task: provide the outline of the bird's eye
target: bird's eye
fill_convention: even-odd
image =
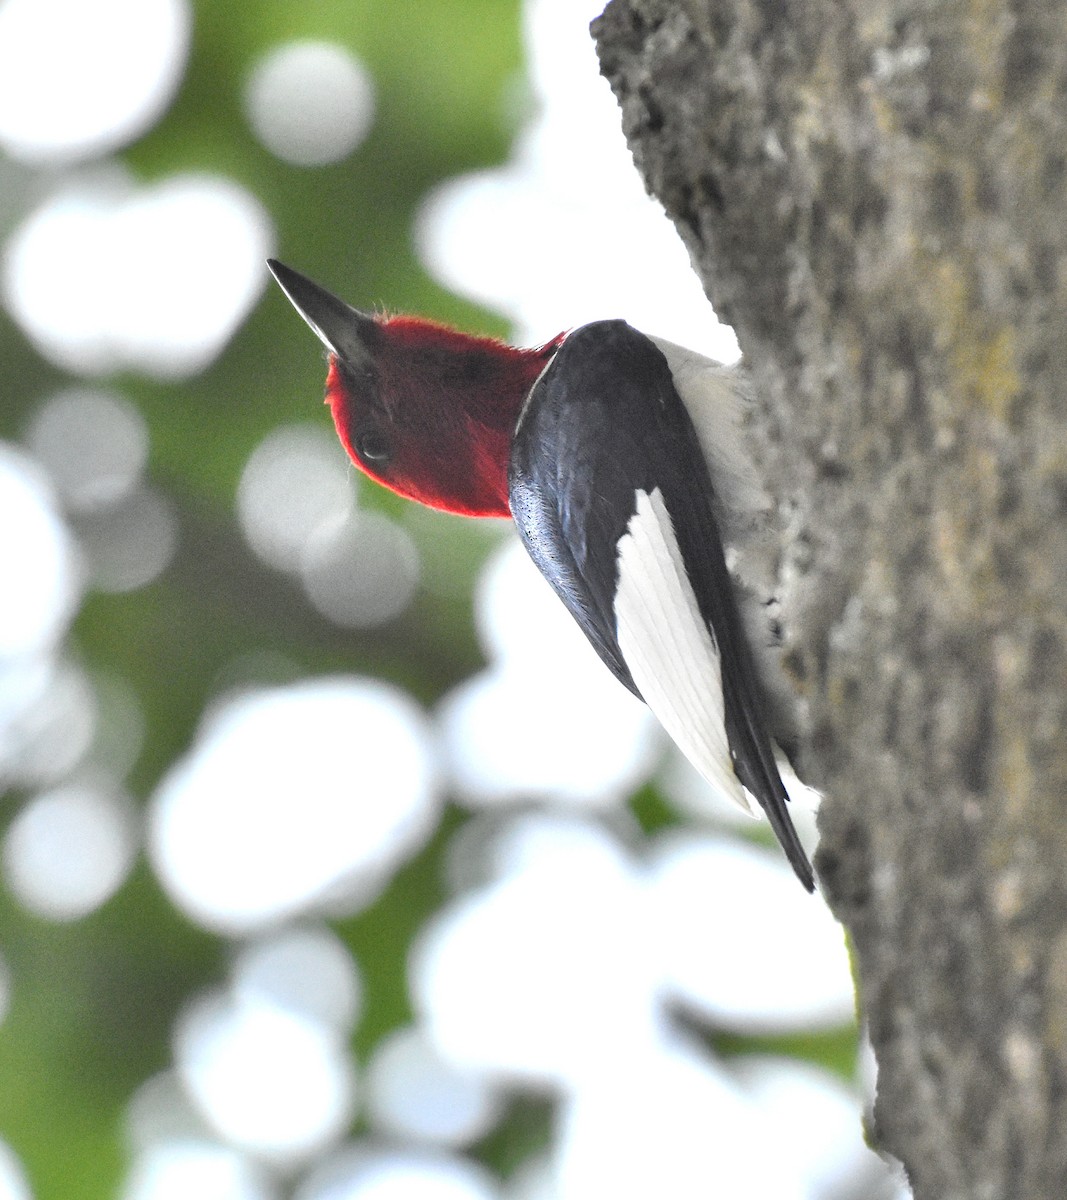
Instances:
[[[360,458],[377,466],[384,466],[392,456],[392,449],[386,437],[377,429],[364,429],[358,433],[355,442],[355,447]]]

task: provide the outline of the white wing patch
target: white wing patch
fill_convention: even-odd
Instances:
[[[706,780],[751,814],[751,804],[732,766],[725,727],[720,655],[702,616],[682,559],[670,515],[659,487],[650,492],[636,491],[636,510],[618,547],[619,580],[615,597],[616,633],[621,654],[644,700],[671,737]]]
[[[746,404],[746,382],[737,367],[725,365],[658,337],[651,337],[654,343],[666,357],[676,389],[692,421],[707,464],[721,509],[720,517],[725,518],[730,526],[737,524],[742,529],[770,504],[746,451],[742,431],[743,414]],[[729,541],[731,530],[721,530]]]

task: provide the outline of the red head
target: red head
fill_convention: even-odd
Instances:
[[[330,351],[326,394],[341,441],[358,468],[395,492],[436,508],[471,516],[509,516],[507,470],[512,438],[525,397],[561,342],[562,335],[538,349],[516,349],[494,340],[465,335],[432,322],[412,317],[372,317],[354,310],[307,278],[273,260],[270,269],[296,308]]]

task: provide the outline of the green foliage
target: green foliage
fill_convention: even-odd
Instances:
[[[521,63],[516,0],[422,0],[417,4],[344,0],[301,6],[261,0],[226,5],[204,0],[197,4],[191,55],[179,95],[157,125],[120,156],[144,182],[183,172],[212,172],[233,178],[256,194],[276,225],[279,254],[361,305],[420,311],[502,334],[500,319],[472,309],[431,282],[417,261],[410,238],[413,213],[429,187],[455,173],[503,160],[509,144],[504,98]],[[271,286],[223,355],[202,375],[171,385],[131,375],[111,381],[141,408],[151,432],[150,481],[177,506],[180,542],[176,560],[157,582],[124,596],[90,593],[73,627],[72,651],[91,670],[129,683],[146,715],[145,746],[128,782],[142,803],[171,761],[188,745],[206,703],[223,687],[261,673],[273,655],[279,677],[328,672],[368,672],[394,679],[427,703],[479,664],[465,591],[492,538],[466,521],[448,524],[449,557],[463,576],[449,592],[425,593],[402,619],[374,634],[345,633],[315,614],[292,582],[255,560],[236,526],[234,498],[241,468],[260,439],[281,422],[330,420],[321,403],[324,370],[320,352],[280,293]],[[13,979],[12,1007],[0,1031],[0,1131],[24,1161],[39,1200],[90,1200],[116,1193],[126,1164],[122,1133],[123,1109],[136,1085],[169,1063],[172,1021],[185,998],[218,980],[225,965],[224,945],[181,918],[143,867],[99,913],[68,926],[38,920],[0,893],[0,937]],[[255,142],[242,111],[242,90],[250,67],[264,50],[294,38],[327,38],[350,47],[368,64],[377,88],[378,116],[369,139],[345,162],[321,169],[283,164]],[[420,860],[406,869],[374,908],[343,928],[359,955],[370,993],[360,1049],[406,1018],[403,946],[441,897],[436,870],[443,832]],[[0,314],[0,437],[17,438],[44,397],[68,380],[35,354],[8,319]],[[360,503],[390,508],[390,500],[368,487]],[[2,814],[9,820],[19,796],[8,796]]]

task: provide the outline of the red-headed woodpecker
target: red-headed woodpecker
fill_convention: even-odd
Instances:
[[[813,872],[791,821],[765,718],[764,697],[725,560],[717,518],[739,473],[735,444],[738,395],[734,373],[689,351],[638,332],[621,320],[597,321],[527,350],[464,334],[423,319],[362,314],[296,271],[273,260],[268,264],[278,283],[329,352],[326,394],[341,441],[357,466],[388,489],[433,507],[471,516],[513,517],[529,554],[617,679],[648,705],[680,748],[706,779],[750,812],[749,792],[760,804],[804,887],[814,888]]]

